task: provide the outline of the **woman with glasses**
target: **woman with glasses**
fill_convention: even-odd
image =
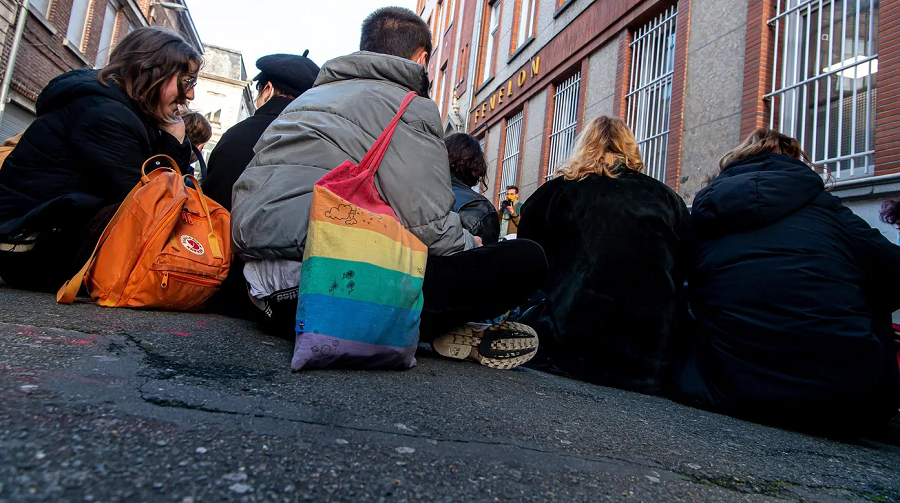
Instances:
[[[164,153],[174,159],[183,172],[188,168],[192,151],[178,110],[194,97],[193,90],[202,61],[201,55],[178,35],[155,28],[140,28],[127,35],[112,52],[109,64],[101,70],[80,69],[55,77],[41,93],[36,104],[37,118],[28,128],[0,171],[0,276],[6,284],[14,287],[42,291],[55,291],[81,267],[117,207],[139,181],[142,163],[151,156]]]

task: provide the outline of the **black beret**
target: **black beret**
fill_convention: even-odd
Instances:
[[[256,65],[260,72],[253,80],[255,81],[264,80],[271,82],[278,89],[295,97],[299,96],[312,87],[316,79],[320,69],[313,61],[306,57],[309,51],[307,50],[301,56],[286,54],[277,54],[265,56],[257,60]]]

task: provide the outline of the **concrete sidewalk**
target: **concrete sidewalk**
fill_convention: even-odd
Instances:
[[[216,316],[105,309],[90,305],[59,306],[52,296],[0,289],[0,501],[418,501],[761,501],[771,499],[900,501],[900,448],[871,442],[847,444],[757,425],[684,407],[666,400],[591,385],[526,370],[495,371],[473,364],[440,360],[420,351],[419,367],[405,372],[317,371],[293,374],[288,367],[293,344],[261,334],[252,324]]]

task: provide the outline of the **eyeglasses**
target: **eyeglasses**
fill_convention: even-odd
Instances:
[[[186,92],[192,89],[196,86],[198,82],[197,78],[188,78],[182,80],[182,84],[185,92]]]

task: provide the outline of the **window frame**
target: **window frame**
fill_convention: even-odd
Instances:
[[[498,178],[499,186],[496,203],[499,205],[506,193],[506,187],[512,185],[518,186],[523,151],[525,131],[525,110],[524,107],[507,116],[504,120],[503,148],[500,158],[498,158],[499,170],[499,174]],[[510,131],[511,127],[518,137],[516,142],[510,139]],[[515,154],[510,154],[510,146],[515,146],[516,150]]]
[[[552,99],[553,112],[550,121],[550,129],[548,137],[548,150],[545,181],[551,180],[563,163],[572,153],[578,131],[581,102],[582,73],[580,68],[563,80],[554,85]],[[559,144],[563,143],[562,149]]]
[[[641,153],[647,175],[665,183],[667,174],[669,155],[668,142],[671,132],[672,107],[674,87],[676,50],[678,46],[678,8],[677,4],[666,9],[660,14],[632,30],[632,39],[629,44],[631,55],[627,86],[628,91],[625,97],[626,122],[633,131]]]
[[[775,16],[767,22],[774,32],[774,43],[770,54],[771,91],[764,97],[770,101],[768,126],[797,139],[824,177],[838,180],[870,177],[875,172],[876,106],[878,83],[880,0],[862,0],[849,6],[846,0],[825,0],[820,4],[818,0],[775,0]],[[865,24],[859,20],[863,15],[867,18]],[[835,6],[840,1],[840,10]],[[860,121],[861,112],[865,120]]]
[[[509,55],[515,54],[517,50],[526,45],[531,40],[535,38],[537,20],[537,16],[540,6],[539,0],[515,0],[515,5]],[[528,11],[523,17],[523,8],[527,2]],[[525,37],[522,36],[522,29],[523,19],[525,23]]]
[[[88,23],[91,17],[91,9],[94,3],[92,0],[73,0],[66,32],[66,39],[75,49],[84,54],[84,47],[89,38],[87,32]],[[84,2],[84,16],[80,24],[79,40],[75,40],[71,37],[72,33],[73,27],[78,28],[78,24],[73,24],[76,5],[79,2]]]
[[[46,0],[46,6],[43,10],[36,5],[33,0],[29,1],[29,7],[33,9],[42,16],[45,20],[49,20],[53,5],[55,0]]]
[[[97,53],[95,59],[95,68],[101,68],[108,64],[110,55],[116,44],[115,38],[119,30],[119,23],[121,14],[121,7],[113,0],[106,0],[106,5],[103,22],[101,26],[101,30]],[[113,18],[113,22],[107,34],[107,17],[110,13],[110,8],[112,8]],[[107,44],[105,52],[105,61],[101,61],[101,56],[104,52],[104,38],[107,38]]]
[[[502,20],[502,0],[484,0],[484,8],[482,14],[482,23],[479,36],[478,57],[476,64],[475,87],[476,89],[488,82],[494,77],[495,73],[497,47],[501,30]],[[492,26],[491,21],[496,19],[496,24]],[[494,15],[496,7],[496,17]]]

